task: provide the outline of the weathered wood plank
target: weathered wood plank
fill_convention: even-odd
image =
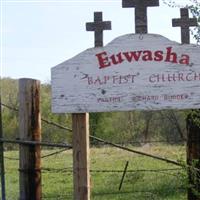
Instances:
[[[175,109],[200,108],[200,62],[199,58],[200,52],[200,47],[196,45],[182,45],[171,41],[161,36],[152,34],[144,35],[131,34],[119,37],[106,46],[101,48],[93,48],[85,51],[71,59],[60,64],[52,69],[52,104],[53,112],[60,113],[75,113],[92,112],[115,111],[142,110]]]
[[[40,108],[40,82],[36,80],[30,79],[20,79],[19,82],[19,130],[20,134],[19,136],[20,140],[37,141],[41,141],[41,131]],[[19,168],[20,174],[20,200],[41,200],[42,195],[41,182],[41,155],[41,150],[40,145],[20,145],[20,160],[19,164],[20,170]]]
[[[74,183],[74,200],[90,200],[90,172],[89,155],[90,157],[89,148],[89,114],[87,113],[83,113],[79,114],[72,114],[72,118],[73,136],[73,163]]]

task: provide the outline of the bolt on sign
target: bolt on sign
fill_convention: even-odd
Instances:
[[[200,108],[200,46],[197,45],[181,44],[174,42],[162,36],[154,34],[130,34],[119,37],[115,39],[104,47],[99,47],[88,49],[76,56],[52,68],[52,108],[54,113],[73,113],[96,112],[124,111],[133,110],[148,110],[171,109],[179,109]]]

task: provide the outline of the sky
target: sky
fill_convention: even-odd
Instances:
[[[1,0],[1,62],[1,77],[9,77],[17,79],[22,78],[31,78],[40,80],[42,82],[50,82],[51,78],[51,68],[65,61],[87,49],[93,47],[94,43],[94,33],[85,31],[85,22],[93,22],[93,13],[96,11],[103,11],[103,20],[108,21],[112,21],[112,31],[104,31],[104,45],[110,42],[116,37],[134,32],[134,8],[121,8],[122,0],[59,0],[55,1],[51,0]],[[172,18],[180,18],[180,8],[170,8],[160,0],[160,7],[148,7],[148,19],[149,33],[153,33],[162,35],[174,41],[180,42],[180,28],[173,28],[171,24]],[[191,2],[188,0],[175,0],[180,4],[185,4]],[[192,39],[192,43],[196,42]]]

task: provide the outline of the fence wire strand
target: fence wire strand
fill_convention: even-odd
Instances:
[[[136,141],[128,143],[118,144],[113,143],[94,136],[90,135],[90,137],[92,141],[91,144],[100,145],[106,145],[111,146],[115,148],[145,156],[150,157],[154,159],[170,163],[179,167],[175,168],[161,169],[138,169],[130,170],[132,169],[127,170],[126,174],[151,173],[160,173],[168,175],[175,176],[177,176],[172,173],[174,172],[178,172],[182,171],[186,169],[185,165],[176,161],[164,158],[146,153],[134,150],[130,148],[123,146],[124,145],[130,144],[147,143],[169,143],[186,142],[186,140],[174,141],[166,141],[162,140],[158,141]],[[66,151],[70,149],[72,149],[72,145],[68,144],[58,144],[47,142],[38,142],[28,141],[14,140],[10,140],[2,138],[0,138],[0,142],[4,142],[27,145],[37,145],[63,148],[63,149],[44,155],[40,158],[48,158],[52,156],[57,155]],[[62,168],[57,168],[45,167],[41,168],[43,174],[44,173],[68,173],[72,174],[73,173],[73,169],[70,165],[70,167]],[[94,174],[121,174],[125,171],[124,170],[108,169],[91,169],[90,172]],[[46,123],[53,126],[63,130],[68,130],[66,131],[72,132],[72,129],[64,126],[57,123],[44,118],[40,119]],[[18,112],[18,109],[7,105],[3,103],[1,103],[1,105],[7,108],[16,112]],[[12,157],[6,156],[5,155],[5,159],[16,161],[20,159]],[[149,195],[154,196],[154,192],[153,190],[151,191],[142,191],[149,196]],[[46,199],[56,199],[53,197],[44,195],[43,198]],[[114,192],[109,194],[105,194],[105,195],[116,194],[121,194],[121,191],[120,193]],[[133,191],[132,193],[137,193],[137,191]],[[95,141],[99,143],[92,143]],[[98,193],[94,194],[98,196]],[[62,196],[61,198],[58,199],[62,199]],[[178,174],[177,177],[179,176]],[[62,195],[65,196],[67,195]]]
[[[159,157],[161,156],[152,155],[148,153],[143,152],[131,149],[132,148],[125,147],[121,145],[116,144],[102,139],[95,136],[90,135],[89,137],[92,139],[104,144],[106,144],[119,149],[133,153],[148,157],[162,161],[173,164],[173,165],[182,166],[183,166],[182,164],[174,160],[172,160],[165,158]],[[73,147],[69,145],[55,144],[47,144],[47,143],[27,141],[13,140],[0,139],[1,142],[6,142],[15,143],[15,142],[19,144],[30,144],[34,145],[38,144],[39,145],[59,147],[66,147],[71,148]],[[52,122],[50,124],[59,128],[61,128],[65,130],[72,131],[72,129],[70,129],[67,127],[65,127],[56,123]],[[6,107],[15,111],[19,111],[18,110],[17,108],[12,108],[12,107],[7,105],[3,103],[2,105],[6,106]],[[45,119],[44,123],[45,122],[49,122],[48,123],[51,121]],[[44,120],[43,117],[42,119]]]

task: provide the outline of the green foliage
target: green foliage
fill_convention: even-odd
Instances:
[[[41,87],[41,112],[42,118],[47,119],[63,126],[71,128],[71,115],[67,114],[56,114],[52,113],[51,108],[51,88],[50,84],[42,84]],[[71,142],[71,133],[58,128],[51,125],[49,125],[44,122],[42,124],[42,136],[43,140],[47,141],[58,142]]]
[[[71,115],[63,114],[53,114],[51,111],[51,89],[50,84],[41,84],[41,112],[42,118],[44,118],[54,122],[70,128],[71,126]],[[18,114],[19,113],[14,110],[10,109],[5,106],[2,106],[2,112],[3,128],[4,136],[5,138],[14,139],[19,138],[19,129],[18,125],[19,123]],[[1,89],[2,103],[11,107],[12,108],[18,109],[18,80],[13,79],[9,78],[5,78],[1,79]],[[61,142],[71,142],[71,133],[57,128],[51,125],[45,124],[47,123],[42,122],[42,137],[44,141]],[[16,146],[6,144],[7,149],[11,149],[16,148]]]
[[[12,107],[17,107],[18,105],[18,93],[17,80],[12,79],[8,78],[4,78],[6,79],[1,80],[0,84],[1,86],[1,96],[2,102],[4,102]],[[9,139],[14,138],[14,139],[18,137],[18,114],[13,110],[9,110],[5,107],[3,105],[2,110],[2,115],[4,136]],[[7,145],[8,148],[12,149],[16,146],[11,145]]]
[[[189,123],[190,122],[191,123],[192,121],[193,125],[194,126],[195,126],[199,128],[200,128],[200,110],[191,110],[189,114],[188,112],[188,119],[187,117]]]
[[[200,3],[199,3],[195,0],[192,1],[196,4],[194,5],[192,5],[188,6],[189,9],[192,14],[196,19],[197,17],[198,24],[198,28],[197,26],[193,32],[192,30],[192,33],[198,44],[200,44]]]
[[[97,124],[93,124],[96,122],[92,119],[91,122],[91,126],[95,128],[96,133],[90,132],[94,135],[116,143],[124,143],[138,141],[142,141],[146,142],[153,140],[168,140],[174,141],[182,139],[185,139],[186,135],[185,119],[186,115],[184,111],[174,111],[170,110],[168,111],[136,111],[124,112],[102,113],[97,113],[100,117]]]

